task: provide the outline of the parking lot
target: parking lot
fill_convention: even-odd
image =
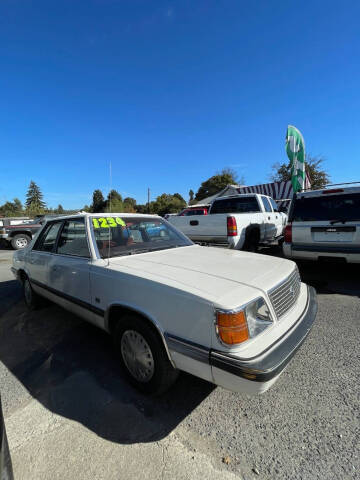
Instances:
[[[130,387],[123,378],[109,337],[98,329],[54,305],[50,304],[35,312],[28,312],[21,298],[20,287],[13,278],[10,269],[12,251],[2,249],[0,253],[0,364],[1,394],[7,431],[16,479],[113,479],[142,478],[165,479],[219,478],[230,479],[360,479],[359,445],[360,441],[360,424],[359,411],[360,395],[359,376],[360,278],[357,265],[321,264],[299,264],[302,279],[317,289],[319,307],[317,320],[307,340],[276,384],[264,396],[248,397],[223,390],[189,375],[182,374],[173,389],[159,399],[141,395]],[[279,251],[275,248],[263,249],[261,253],[280,255]]]

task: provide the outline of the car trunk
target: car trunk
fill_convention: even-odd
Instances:
[[[296,245],[302,244],[323,247],[329,247],[329,251],[333,250],[337,247],[342,248],[346,252],[346,247],[360,246],[360,193],[348,193],[328,194],[324,193],[317,196],[301,197],[296,200],[292,214],[292,243]]]

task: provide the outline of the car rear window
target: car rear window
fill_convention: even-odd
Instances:
[[[259,212],[260,208],[256,197],[237,197],[233,198],[230,198],[218,200],[214,201],[214,202],[209,213],[213,214],[232,213],[246,213]]]
[[[325,195],[314,197],[300,197],[295,200],[291,220],[296,222],[307,221],[323,221],[338,220],[351,221],[360,220],[360,193],[354,193],[352,194]]]

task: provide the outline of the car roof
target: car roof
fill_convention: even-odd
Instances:
[[[51,218],[51,220],[64,220],[77,218],[92,217],[112,217],[117,216],[125,218],[126,217],[130,217],[153,218],[162,218],[158,215],[148,214],[130,213],[116,212],[91,213],[85,212],[83,213],[79,212],[79,213],[71,215],[67,215],[55,218]]]
[[[215,199],[214,199],[213,203],[218,200],[230,199],[232,198],[245,197],[249,197],[258,195],[265,196],[269,196],[264,194],[253,193],[249,192],[250,193],[242,194],[238,194],[230,195],[219,197],[218,197]]]
[[[317,190],[313,190],[302,192],[300,192],[296,194],[296,198],[313,197],[315,197],[325,195],[339,195],[356,193],[360,193],[360,186],[345,187],[337,186],[329,187],[331,188],[326,188]]]

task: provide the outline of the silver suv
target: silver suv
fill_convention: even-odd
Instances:
[[[294,198],[289,213],[289,222],[285,228],[283,250],[284,254],[287,258],[308,260],[337,259],[351,263],[360,263],[360,186],[338,187],[332,186],[323,190],[310,191],[297,194]]]

